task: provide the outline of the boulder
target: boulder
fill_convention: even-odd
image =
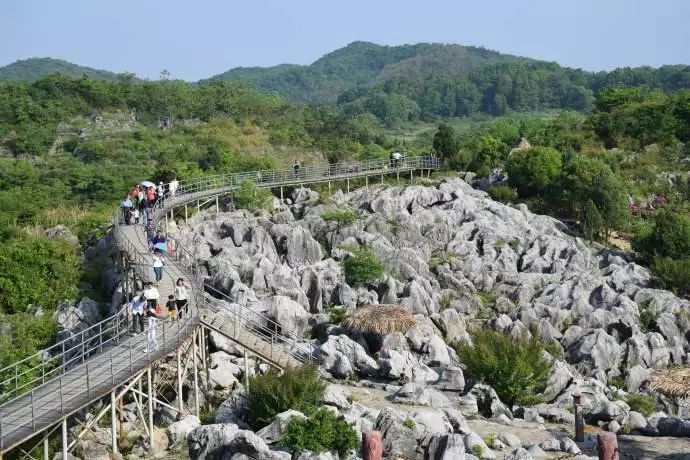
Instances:
[[[250,428],[246,423],[246,409],[247,397],[245,391],[236,391],[217,408],[215,416],[215,422],[218,424],[234,424],[243,429]]]
[[[479,412],[486,417],[497,417],[503,414],[512,420],[513,415],[509,408],[502,403],[494,389],[487,385],[483,384],[478,384],[474,386],[470,392],[476,399]]]
[[[189,433],[198,427],[201,423],[198,417],[194,415],[186,415],[180,420],[169,425],[167,429],[168,438],[171,445],[175,445],[184,441],[185,443]]]
[[[473,432],[468,433],[470,434],[465,435],[463,440],[464,442],[466,452],[470,453],[482,460],[489,460],[496,459],[496,454],[489,448],[481,437],[477,434]]]
[[[497,435],[497,439],[507,446],[512,448],[519,447],[521,443],[520,439],[515,435],[509,432],[504,432]]]
[[[426,364],[433,367],[442,367],[450,365],[450,357],[446,343],[438,335],[433,335],[426,343],[423,348],[423,352],[426,353]]]
[[[337,336],[331,335],[326,342],[320,345],[319,350],[319,354],[322,360],[322,366],[336,377],[344,378],[352,374],[354,369],[362,375],[375,375],[379,368],[377,362],[367,354],[366,350],[359,343],[355,342],[346,335],[342,334]]]
[[[380,356],[378,362],[381,377],[389,379],[404,379],[409,381],[427,384],[428,383],[435,383],[439,378],[438,374],[426,365],[421,363],[410,351],[404,351],[400,352],[392,349],[385,349],[380,352]]]
[[[384,456],[388,458],[394,458],[402,456],[405,458],[417,458],[417,450],[418,444],[416,431],[404,425],[406,418],[400,413],[389,408],[384,408],[379,415],[375,422],[374,429],[382,433],[382,444]]]
[[[464,437],[459,434],[448,434],[446,435],[434,436],[427,447],[426,454],[426,458],[432,460],[463,460],[466,458],[465,454]]]
[[[325,390],[324,395],[321,402],[328,405],[334,406],[340,409],[348,409],[351,407],[351,403],[345,393],[341,388],[334,385],[328,385]]]
[[[439,408],[452,407],[450,400],[441,392],[423,384],[413,382],[409,382],[401,387],[392,397],[393,402],[398,404],[421,405]]]
[[[449,366],[441,369],[441,375],[439,379],[436,383],[437,388],[444,391],[463,392],[465,385],[464,373],[460,367]]]
[[[659,419],[656,425],[659,435],[663,436],[684,437],[690,437],[690,420],[685,420],[675,417],[664,417]]]
[[[533,460],[534,458],[529,451],[522,447],[517,449],[516,449],[505,455],[504,460]]]
[[[281,331],[287,333],[296,335],[298,337],[302,337],[308,325],[309,314],[300,303],[296,302],[290,298],[282,295],[278,295],[270,298],[265,301],[267,313],[280,327]]]
[[[237,377],[242,373],[242,369],[239,366],[232,362],[231,357],[223,351],[210,353],[209,378],[210,382],[217,388],[232,388],[239,383]]]
[[[202,425],[190,432],[187,439],[190,460],[208,460],[226,458],[231,458],[237,454],[243,454],[253,459],[260,460],[269,460],[274,457],[264,441],[251,431],[239,429],[237,425],[230,424]]]

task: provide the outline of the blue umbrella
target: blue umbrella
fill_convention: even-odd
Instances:
[[[154,250],[159,250],[162,252],[167,252],[167,244],[162,242],[160,243],[156,243],[154,246]]]
[[[153,182],[147,181],[143,181],[139,184],[145,187],[155,187],[155,184]]]

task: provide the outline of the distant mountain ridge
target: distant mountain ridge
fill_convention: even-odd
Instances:
[[[105,80],[114,80],[118,77],[117,73],[109,71],[82,66],[59,59],[49,58],[28,58],[30,59],[19,60],[0,68],[0,81],[18,80],[22,80],[31,82],[50,74],[59,73],[63,75],[74,77],[81,77],[85,75],[93,78]]]
[[[441,75],[448,76],[462,75],[474,69],[491,64],[517,62],[530,62],[534,60],[500,53],[482,48],[451,44],[423,43],[411,45],[385,46],[372,43],[358,41],[325,55],[310,65],[283,64],[270,67],[235,68],[202,81],[222,80],[239,81],[248,81],[261,90],[278,93],[288,98],[310,102],[335,102],[339,94],[355,87],[371,85],[396,77],[422,78]]]

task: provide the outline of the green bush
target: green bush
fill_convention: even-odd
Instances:
[[[299,452],[310,451],[316,453],[320,453],[328,450],[337,452],[342,459],[349,451],[357,448],[359,444],[357,432],[343,420],[339,420],[330,410],[321,409],[305,420],[295,417],[291,419],[280,442],[284,446]]]
[[[325,391],[325,385],[319,378],[318,368],[314,366],[303,366],[295,369],[286,369],[281,375],[276,371],[272,370],[265,374],[253,377],[249,382],[247,413],[249,423],[255,428],[259,428],[271,423],[276,415],[290,409],[296,410],[309,415],[317,409]]]
[[[518,196],[516,189],[510,187],[505,185],[496,185],[498,186],[493,186],[488,189],[488,194],[493,200],[508,204],[513,203],[517,200]]]
[[[659,317],[661,312],[647,303],[643,303],[638,305],[639,315],[639,319],[640,329],[645,333],[657,331],[656,322]]]
[[[557,179],[561,172],[562,164],[562,154],[553,148],[545,147],[535,147],[531,149],[525,149],[516,151],[510,155],[506,163],[506,169],[508,174],[509,182],[512,186],[516,187],[521,196],[530,196],[546,192],[549,188]]]
[[[638,235],[633,241],[633,247],[638,252],[647,260],[651,260],[655,257],[666,257],[674,259],[679,259],[687,257],[690,252],[690,219],[678,213],[668,210],[664,210],[655,219],[654,227],[649,234]]]
[[[629,406],[631,410],[639,412],[646,416],[650,416],[656,409],[656,399],[653,395],[637,394],[631,394],[627,396],[626,401]]]
[[[653,270],[656,275],[663,283],[666,288],[671,290],[681,296],[690,296],[690,257],[675,260],[666,257],[655,258],[653,264]]]
[[[272,210],[273,197],[269,189],[259,188],[255,182],[250,180],[245,180],[240,185],[233,193],[233,198],[236,208],[241,209],[247,209],[251,211],[262,209],[269,211]]]
[[[8,313],[23,312],[29,304],[52,309],[62,299],[73,299],[77,294],[76,286],[80,276],[79,264],[75,248],[65,241],[40,237],[29,237],[20,239],[14,239],[4,242],[0,251],[0,313]]]
[[[373,282],[381,278],[384,272],[384,265],[372,251],[365,249],[357,249],[352,252],[352,255],[346,258],[343,262],[347,284],[368,283]]]
[[[494,388],[501,400],[510,405],[515,404],[533,404],[541,399],[537,396],[545,387],[552,365],[542,356],[545,349],[544,345],[538,339],[524,340],[516,340],[499,332],[487,329],[471,331],[472,345],[462,343],[455,346],[462,362],[466,365],[467,373],[474,378],[484,382]]]

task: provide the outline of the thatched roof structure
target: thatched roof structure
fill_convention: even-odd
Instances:
[[[343,321],[343,326],[353,329],[383,335],[389,334],[395,332],[404,332],[417,323],[416,318],[404,307],[400,305],[392,305],[369,305],[358,308]]]
[[[690,398],[690,368],[686,367],[677,367],[668,369],[658,370],[652,373],[649,378],[649,388],[671,397]]]

